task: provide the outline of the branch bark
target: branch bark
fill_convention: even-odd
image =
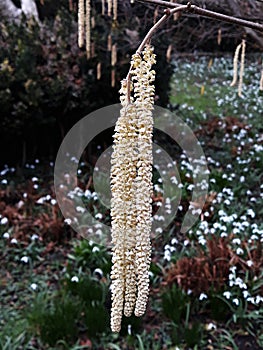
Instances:
[[[239,25],[245,27],[253,29],[263,33],[263,24],[256,23],[231,16],[226,15],[216,12],[207,10],[199,7],[190,3],[187,9],[185,10],[180,11],[183,12],[188,12],[200,15],[201,16],[210,18],[225,22]],[[179,4],[161,0],[135,0],[142,3],[148,3],[158,5],[167,8],[176,8],[182,5]]]

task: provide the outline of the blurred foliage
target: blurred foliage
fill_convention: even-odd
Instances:
[[[11,24],[4,20],[1,24],[0,37],[1,50],[0,55],[0,104],[1,112],[0,123],[1,129],[0,133],[1,145],[6,144],[11,138],[12,142],[7,150],[1,155],[2,161],[7,161],[10,165],[10,159],[15,158],[16,162],[23,158],[22,162],[33,157],[49,156],[54,157],[59,144],[66,133],[77,121],[90,112],[104,106],[119,102],[118,91],[120,86],[120,82],[127,74],[130,56],[134,52],[142,37],[148,29],[144,18],[145,8],[140,6],[134,10],[124,4],[120,5],[118,23],[113,23],[111,17],[100,15],[101,9],[95,1],[92,11],[94,18],[95,26],[92,30],[92,40],[95,52],[93,57],[87,61],[85,50],[77,48],[77,20],[76,2],[71,2],[71,10],[67,1],[52,2],[48,1],[37,2],[41,21],[39,25],[32,20],[28,20],[24,17],[20,24]],[[170,65],[164,65],[165,55],[160,54],[157,69],[158,103],[166,105],[168,101],[168,87],[171,70]],[[111,53],[107,48],[107,41],[110,33],[112,44],[117,43],[118,53],[118,61],[115,67],[111,67]],[[165,52],[166,48],[160,37],[156,40],[160,45],[159,52]],[[97,63],[101,61],[101,79],[97,80]],[[111,72],[115,72],[116,85],[111,87]],[[126,28],[133,28],[127,35]],[[138,12],[138,16],[133,15]]]

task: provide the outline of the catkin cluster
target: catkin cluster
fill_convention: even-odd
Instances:
[[[141,316],[145,312],[149,290],[149,273],[151,250],[150,235],[151,225],[152,169],[152,139],[153,123],[152,112],[154,100],[154,85],[155,73],[151,66],[155,63],[155,56],[153,52],[153,48],[147,45],[141,55],[137,53],[133,55],[128,80],[123,81],[120,93],[120,99],[122,107],[115,129],[113,152],[111,162],[111,187],[112,195],[111,206],[113,255],[112,259],[111,284],[112,298],[111,323],[112,332],[120,332],[122,315],[129,316],[134,312],[136,316]]]
[[[242,95],[243,78],[244,74],[245,54],[246,43],[244,39],[243,39],[241,43],[236,48],[233,60],[233,79],[230,85],[230,86],[234,86],[237,82],[238,78],[238,59],[240,51],[241,49],[241,53],[240,70],[239,75],[238,94],[240,98]]]

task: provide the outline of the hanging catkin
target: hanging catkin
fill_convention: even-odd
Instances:
[[[85,28],[85,15],[84,4],[84,0],[79,0],[78,5],[78,44],[80,48],[84,46]]]
[[[104,16],[105,14],[105,0],[102,0],[101,3],[101,15]]]
[[[117,61],[117,45],[116,43],[112,45],[111,56],[111,65],[114,66],[116,65]]]
[[[153,123],[152,112],[154,100],[154,85],[155,73],[151,66],[155,63],[155,56],[153,52],[153,48],[147,45],[141,54],[136,52],[132,57],[129,79],[122,82],[120,93],[120,99],[122,107],[115,129],[113,151],[111,162],[111,186],[112,198],[111,202],[112,236],[113,249],[111,277],[112,283],[111,288],[112,294],[111,327],[112,331],[119,332],[121,328],[122,314],[130,316],[134,310],[135,316],[140,316],[145,312],[149,290],[149,273],[151,249],[150,237],[152,208],[151,204],[152,188],[152,141]]]
[[[233,79],[230,85],[230,86],[234,86],[237,82],[238,74],[238,60],[239,54],[242,44],[243,43],[239,44],[236,48],[233,60]]]
[[[110,33],[107,38],[107,51],[111,51],[112,49],[112,37]]]
[[[91,11],[90,0],[86,0],[86,50],[87,58],[88,60],[91,56]]]
[[[115,81],[116,83],[115,79],[116,81],[115,76],[115,72],[114,68],[111,72],[111,87],[115,87]]]
[[[117,0],[113,0],[113,20],[117,21],[115,20],[117,20],[118,10],[118,2]]]
[[[263,91],[263,61],[262,63],[262,68],[261,72],[260,85],[259,87],[260,91]]]
[[[166,54],[166,61],[169,63],[171,59],[172,48],[172,44],[170,44],[167,49]]]
[[[111,17],[112,13],[112,0],[107,0],[108,10],[108,16]]]
[[[95,18],[93,15],[91,18],[91,27],[92,29],[95,28],[96,22],[95,23]]]
[[[97,65],[97,70],[96,68],[97,73],[97,77],[96,75],[98,81],[99,80],[101,79],[101,62],[98,62]]]
[[[240,66],[239,82],[238,89],[238,96],[240,97],[242,96],[243,78],[244,74],[245,56],[246,42],[243,38],[242,43],[241,59]]]

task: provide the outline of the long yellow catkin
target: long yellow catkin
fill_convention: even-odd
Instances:
[[[262,68],[261,72],[260,85],[259,87],[260,91],[263,91],[263,61],[262,63]]]
[[[86,50],[87,58],[88,60],[91,56],[91,11],[90,0],[86,0]]]
[[[98,62],[97,67],[97,80],[100,80],[101,78],[101,62]]]
[[[111,277],[112,283],[111,289],[112,293],[111,328],[113,332],[120,332],[122,315],[129,316],[133,313],[137,316],[141,316],[145,312],[149,290],[149,273],[151,249],[150,237],[152,208],[151,204],[152,188],[152,141],[153,123],[152,112],[154,100],[154,85],[155,73],[151,66],[155,63],[155,56],[153,52],[153,48],[147,45],[142,54],[136,53],[132,56],[130,75],[131,80],[122,82],[122,87],[120,91],[120,99],[122,106],[119,119],[116,124],[114,137],[113,152],[111,160],[111,186],[112,198],[111,202],[112,236],[113,249]]]
[[[238,96],[240,97],[242,96],[243,78],[244,74],[245,56],[246,42],[243,38],[242,43],[241,59],[240,66],[239,80],[238,91]]]
[[[108,16],[111,17],[112,13],[112,0],[107,0],[108,10]]]
[[[230,85],[230,86],[234,86],[237,82],[238,74],[238,58],[239,54],[242,44],[242,43],[238,45],[235,51],[234,57],[233,60],[233,79]]]
[[[112,37],[110,33],[107,38],[107,51],[111,51],[112,49]]]
[[[166,61],[169,62],[170,62],[171,58],[172,48],[172,44],[169,44],[169,45],[166,52]]]
[[[117,20],[118,10],[118,2],[117,0],[113,0],[113,20],[117,21],[115,20]]]
[[[102,5],[101,10],[101,15],[104,16],[105,14],[105,0],[102,0],[101,3],[101,7]]]
[[[116,65],[117,61],[117,45],[116,43],[112,45],[111,58],[111,65],[114,66]]]
[[[85,15],[84,4],[84,0],[79,0],[78,5],[78,44],[80,48],[84,46],[85,28]]]

